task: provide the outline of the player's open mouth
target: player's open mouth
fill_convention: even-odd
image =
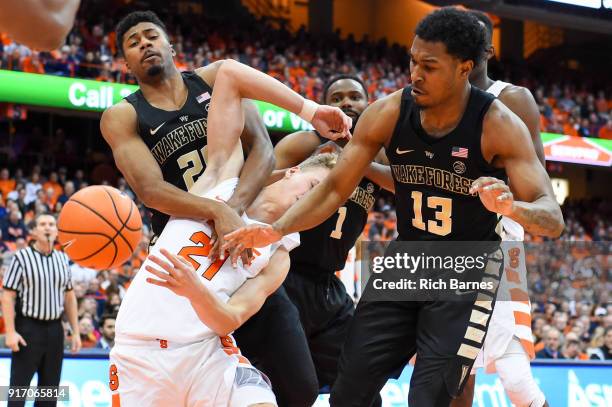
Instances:
[[[421,90],[417,88],[413,87],[411,92],[413,95],[420,96],[424,95],[425,93]]]

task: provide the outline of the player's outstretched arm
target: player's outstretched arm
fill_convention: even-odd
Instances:
[[[281,246],[272,255],[268,265],[255,277],[246,281],[232,296],[227,303],[223,302],[213,293],[209,291],[201,281],[192,265],[185,259],[170,253],[164,249],[160,251],[165,258],[160,258],[152,255],[148,258],[159,267],[148,265],[145,268],[157,278],[147,278],[147,282],[162,287],[168,288],[176,294],[189,299],[200,320],[217,334],[223,336],[229,334],[239,327],[261,308],[266,298],[276,290],[283,282],[288,272],[290,263],[288,251]]]
[[[218,69],[214,81],[214,88],[208,122],[209,131],[218,129],[226,134],[239,134],[244,124],[244,118],[240,110],[240,99],[245,98],[265,101],[281,107],[298,115],[310,123],[325,137],[331,138],[350,137],[351,119],[338,108],[318,104],[304,98],[277,80],[248,66],[233,60],[225,60]]]
[[[242,168],[238,185],[231,198],[228,200],[227,204],[241,214],[249,207],[265,185],[267,178],[272,171],[275,165],[275,161],[273,149],[268,132],[255,104],[249,100],[243,100],[242,104],[245,114],[245,126],[241,136],[242,145],[244,151],[247,155],[247,159]]]
[[[483,128],[482,149],[484,157],[495,166],[505,168],[514,193],[510,189],[503,181],[492,177],[481,177],[474,182],[470,190],[471,193],[478,193],[483,204],[488,210],[508,217],[519,223],[530,233],[544,236],[559,237],[565,226],[560,207],[556,201],[548,175],[537,157],[526,126],[521,119],[500,102],[495,101],[485,117]]]
[[[221,202],[195,196],[178,188],[164,180],[159,166],[147,147],[137,133],[136,113],[133,107],[127,102],[123,101],[106,110],[102,116],[100,124],[101,132],[112,150],[116,165],[140,200],[147,206],[176,217],[213,220],[223,216],[225,222],[234,223],[236,227],[244,224],[240,217]]]
[[[283,235],[309,229],[323,222],[347,200],[361,180],[367,167],[378,152],[390,137],[398,117],[401,97],[401,90],[387,97],[379,100],[368,107],[362,115],[357,125],[353,139],[346,145],[341,154],[336,165],[327,177],[294,205],[276,222],[271,226],[263,225],[250,225],[225,236],[228,243],[225,248],[236,247],[243,248],[262,247],[280,239]]]
[[[48,51],[58,48],[64,41],[74,23],[74,19],[81,0],[3,0],[2,5],[2,11],[0,15],[0,31],[7,32],[14,41],[42,51]]]

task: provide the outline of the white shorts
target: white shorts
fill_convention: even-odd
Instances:
[[[188,344],[172,344],[162,340],[135,340],[127,338],[117,338],[115,345],[110,354],[110,386],[112,394],[113,407],[149,406],[154,407],[180,406],[191,407],[245,407],[258,403],[277,404],[269,382],[265,376],[256,369],[240,354],[231,337],[214,337],[200,342]]]

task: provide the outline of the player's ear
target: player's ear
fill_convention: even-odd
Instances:
[[[470,60],[467,60],[460,63],[459,68],[461,77],[462,77],[467,79],[469,76],[471,72],[474,67],[474,61]]]
[[[287,179],[292,177],[294,175],[300,171],[300,169],[297,165],[286,170],[284,179],[285,178]]]
[[[495,55],[495,49],[493,45],[492,45],[488,47],[486,51],[486,59],[488,60],[492,59]]]
[[[174,49],[172,44],[168,44],[170,45],[170,50],[173,57],[176,56],[176,51]]]

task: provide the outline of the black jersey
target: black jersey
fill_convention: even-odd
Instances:
[[[182,76],[188,91],[188,95],[183,107],[178,110],[170,111],[159,109],[149,104],[140,89],[125,98],[136,110],[138,121],[138,133],[148,147],[161,169],[164,180],[181,189],[187,191],[203,172],[206,166],[204,151],[207,141],[207,119],[210,100],[212,93],[212,88],[194,72],[183,72]],[[152,208],[152,227],[155,234],[159,235],[170,217]]]
[[[482,157],[481,142],[483,119],[495,97],[472,86],[467,107],[457,127],[443,138],[433,138],[423,130],[420,119],[420,110],[414,102],[410,86],[404,89],[401,100],[400,115],[391,140],[386,150],[391,166],[394,181],[399,240],[438,240],[493,241],[500,240],[496,231],[498,216],[485,208],[477,194],[470,194],[469,189],[473,181],[482,176],[491,176],[507,181],[505,170],[495,168]]]
[[[301,244],[290,252],[291,265],[292,269],[298,269],[306,271],[327,271],[331,273],[343,269],[349,252],[362,232],[366,224],[369,210],[373,207],[380,190],[380,186],[364,177],[349,199],[334,214],[321,224],[311,229],[300,232]],[[328,142],[317,134],[322,142]]]

